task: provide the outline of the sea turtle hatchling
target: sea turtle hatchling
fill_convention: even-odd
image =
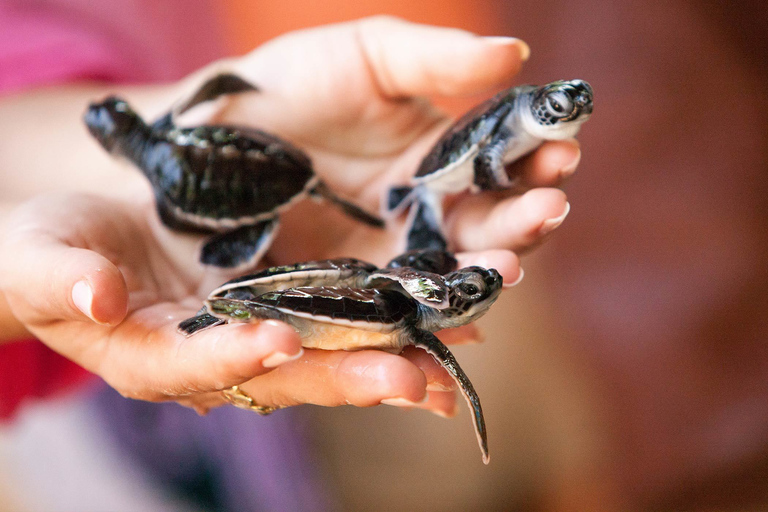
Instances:
[[[422,249],[444,250],[448,245],[442,229],[443,214],[442,201],[444,195],[466,191],[501,190],[510,188],[513,184],[504,167],[529,153],[546,140],[560,140],[574,137],[582,125],[590,116],[593,106],[593,90],[587,82],[579,80],[553,82],[542,86],[525,85],[508,89],[474,108],[462,117],[445,132],[422,161],[410,185],[390,188],[386,201],[386,208],[390,215],[397,215],[410,206],[408,221],[407,250]]]
[[[333,259],[271,268],[229,281],[212,292],[197,315],[180,323],[179,330],[187,335],[227,322],[246,322],[256,319],[276,319],[292,325],[302,337],[304,347],[331,350],[357,350],[373,348],[398,353],[407,345],[415,345],[429,352],[458,384],[473,413],[473,423],[485,464],[489,461],[486,430],[480,401],[470,381],[449,350],[432,332],[468,324],[485,314],[501,293],[502,278],[496,270],[479,267],[467,267],[449,273],[444,276],[407,267],[379,269],[374,265],[353,259]]]
[[[215,99],[223,95],[258,90],[254,86],[233,74],[220,74],[205,82],[191,98],[153,123],[148,125],[124,100],[114,96],[90,105],[85,115],[85,122],[90,132],[108,152],[129,159],[147,176],[153,188],[158,212],[164,224],[173,229],[213,234],[202,247],[200,259],[203,264],[227,268],[252,266],[268,248],[277,228],[279,214],[307,195],[328,200],[349,215],[372,226],[383,227],[382,220],[334,194],[315,174],[310,159],[303,151],[273,135],[253,128],[218,125],[179,127],[174,124],[175,117],[200,103]]]

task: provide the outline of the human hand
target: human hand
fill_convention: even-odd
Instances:
[[[126,396],[148,400],[175,400],[203,411],[222,402],[219,390],[238,384],[262,404],[374,405],[386,400],[394,404],[413,404],[449,416],[456,408],[453,384],[425,352],[407,349],[402,357],[378,351],[344,352],[306,351],[296,361],[287,361],[302,352],[297,334],[283,324],[225,325],[186,339],[176,332],[176,324],[199,308],[200,297],[225,278],[197,266],[194,237],[166,232],[155,217],[147,191],[144,202],[129,203],[82,195],[50,196],[37,199],[19,210],[11,222],[0,253],[2,284],[17,317],[44,342],[100,376]],[[386,19],[373,19],[293,34],[277,40],[231,64],[236,72],[258,84],[265,92],[230,100],[218,120],[254,125],[287,138],[309,152],[319,172],[332,187],[364,204],[375,204],[387,185],[404,181],[449,121],[422,101],[408,96],[436,93],[467,94],[507,82],[522,60],[518,43],[499,44],[458,31],[419,26]],[[509,249],[524,250],[535,244],[560,220],[567,205],[564,194],[556,189],[534,188],[525,194],[460,198],[447,211],[450,234],[463,254],[460,263],[496,267],[510,283],[520,275],[518,259]],[[382,264],[397,252],[402,231],[375,232],[305,202],[283,216],[281,231],[266,259],[273,264],[340,256],[355,256]],[[518,164],[522,182],[531,187],[556,186],[578,158],[578,148],[569,142],[549,144]],[[443,336],[446,342],[477,337],[472,328]]]

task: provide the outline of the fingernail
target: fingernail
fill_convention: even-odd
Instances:
[[[524,271],[522,267],[521,266],[519,275],[517,279],[513,282],[509,284],[505,283],[503,283],[503,288],[510,288],[515,286],[521,282],[524,276]]]
[[[565,211],[559,216],[555,218],[548,219],[544,221],[538,233],[543,236],[549,233],[561,225],[567,216],[570,210],[570,203],[566,203]]]
[[[521,61],[527,61],[530,56],[530,48],[526,42],[518,38],[505,36],[489,36],[484,38],[488,43],[496,45],[514,45],[518,46],[520,53]]]
[[[93,296],[93,292],[89,284],[86,280],[79,281],[73,286],[71,294],[73,302],[78,309],[89,318],[94,321],[96,321],[92,314]]]
[[[404,398],[395,398],[383,399],[380,403],[382,404],[399,407],[414,407],[418,405],[427,402],[428,396],[426,393],[424,397],[420,402],[414,402]]]
[[[302,356],[304,352],[303,348],[300,348],[298,352],[294,354],[286,354],[286,353],[277,351],[264,358],[262,361],[262,366],[268,368],[273,368],[295,359],[297,359]]]
[[[580,161],[581,155],[581,150],[577,146],[576,151],[576,155],[574,159],[568,164],[563,167],[559,171],[561,178],[566,178],[572,175],[575,171]]]

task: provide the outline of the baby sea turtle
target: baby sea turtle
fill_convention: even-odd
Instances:
[[[90,105],[85,116],[85,122],[90,132],[108,152],[127,158],[143,171],[152,185],[160,218],[171,229],[213,234],[203,246],[200,258],[202,263],[220,267],[252,266],[268,248],[278,224],[279,214],[307,195],[328,200],[356,219],[376,227],[383,227],[383,221],[334,194],[315,174],[309,157],[290,143],[268,133],[252,128],[218,125],[208,125],[185,128],[174,125],[174,117],[198,104],[215,99],[223,95],[258,90],[254,86],[233,74],[220,74],[205,82],[187,102],[148,125],[125,101],[114,96]]]
[[[473,413],[473,422],[485,464],[489,461],[486,430],[480,401],[470,381],[449,350],[432,332],[468,324],[485,314],[501,293],[502,278],[496,270],[477,267],[466,267],[443,276],[407,267],[379,269],[374,265],[354,259],[332,259],[271,268],[232,280],[213,291],[197,315],[180,323],[179,330],[187,335],[227,322],[246,322],[256,319],[276,319],[292,325],[301,335],[304,347],[331,350],[357,350],[373,348],[398,353],[407,345],[415,345],[429,352],[458,384]]]
[[[433,249],[444,250],[448,245],[442,229],[442,200],[444,195],[462,192],[466,190],[476,191],[509,189],[513,184],[504,167],[532,151],[546,140],[559,140],[574,137],[592,112],[593,92],[589,84],[583,80],[555,81],[543,86],[524,85],[506,90],[471,110],[450,127],[434,146],[421,163],[411,185],[389,189],[386,208],[393,216],[410,206],[408,224],[407,249]]]

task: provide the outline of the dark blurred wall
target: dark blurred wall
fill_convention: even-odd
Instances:
[[[533,53],[520,79],[534,83],[579,76],[595,87],[595,114],[580,135],[584,156],[578,173],[566,189],[573,208],[568,220],[540,254],[552,302],[550,313],[567,336],[559,340],[596,384],[593,398],[603,411],[604,444],[611,455],[606,473],[629,503],[638,506],[688,507],[697,504],[735,504],[768,497],[768,272],[766,263],[768,255],[768,104],[765,88],[768,77],[768,5],[764,2],[655,2],[573,1],[506,2],[509,32],[528,41]]]

